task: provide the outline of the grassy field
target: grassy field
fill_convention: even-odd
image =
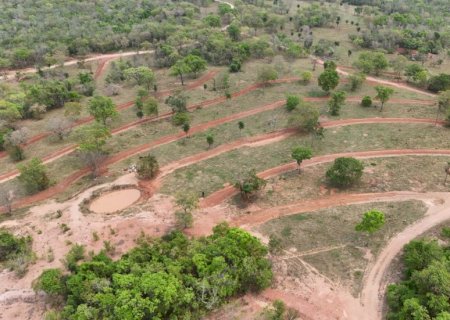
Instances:
[[[304,263],[311,266],[333,282],[348,287],[355,296],[359,294],[365,269],[369,261],[375,257],[391,237],[424,215],[426,211],[425,205],[419,201],[406,201],[404,202],[381,202],[338,207],[302,214],[284,217],[270,221],[257,228],[257,231],[266,236],[274,235],[280,238],[282,245],[285,250],[280,256],[274,258],[275,269],[282,264],[287,265],[288,276],[300,278],[305,274]],[[373,208],[385,212],[386,225],[373,235],[362,234],[355,231],[355,226],[361,219],[363,213]]]

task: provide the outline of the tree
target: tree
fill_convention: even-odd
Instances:
[[[257,71],[257,81],[261,83],[266,84],[271,81],[276,80],[278,77],[278,73],[274,67],[270,65],[264,65],[260,67],[259,67]]]
[[[337,91],[332,94],[332,95],[329,102],[328,103],[330,110],[331,115],[335,116],[339,115],[339,113],[340,109],[345,101],[346,97],[346,95],[344,91]]]
[[[155,98],[151,97],[148,97],[143,103],[142,110],[143,112],[146,116],[155,115],[157,116],[159,112],[158,109],[158,102]]]
[[[401,79],[401,76],[406,67],[408,63],[408,59],[405,56],[401,55],[397,55],[394,59],[390,61],[390,65],[393,70],[395,74],[397,79]]]
[[[448,90],[450,90],[450,74],[445,74],[441,73],[440,75],[434,76],[429,79],[428,89],[433,92],[438,92]]]
[[[208,148],[209,150],[214,143],[214,137],[212,133],[208,133],[206,136],[206,141],[208,145]]]
[[[189,122],[185,122],[182,126],[183,131],[184,131],[186,135],[187,137],[190,129],[190,125]]]
[[[243,121],[239,121],[238,123],[238,127],[240,131],[244,129],[245,125]]]
[[[445,167],[444,166],[444,171],[446,175],[445,177],[444,184],[445,185],[449,175],[450,175],[450,163],[449,161]]]
[[[361,53],[358,58],[358,59],[354,64],[358,69],[367,74],[373,73],[376,75],[378,75],[389,66],[388,61],[385,56],[384,53],[378,52],[367,51]]]
[[[78,150],[78,155],[81,160],[90,168],[92,172],[94,177],[98,176],[101,165],[106,158],[107,154],[104,148],[106,144],[107,139],[111,136],[110,130],[106,127],[99,124],[95,124],[83,127],[78,130],[76,134],[79,145]]]
[[[177,193],[175,198],[177,206],[181,208],[184,212],[191,212],[199,208],[199,199],[197,195],[193,192],[185,191],[186,192],[181,192]]]
[[[176,112],[172,117],[172,123],[176,126],[183,126],[185,123],[189,123],[190,119],[188,112]]]
[[[381,104],[380,113],[383,109],[384,105],[390,98],[394,92],[393,88],[381,86],[376,86],[375,89],[377,93],[376,97],[375,98],[379,100],[380,100]]]
[[[292,113],[288,120],[289,125],[297,127],[300,131],[311,132],[316,128],[319,122],[319,111],[312,105],[308,103],[301,103]]]
[[[107,120],[118,116],[118,111],[117,113],[116,107],[111,98],[102,96],[96,96],[90,100],[88,107],[90,115],[94,117],[96,121],[101,123],[106,126]]]
[[[244,178],[238,181],[233,185],[240,191],[241,197],[245,200],[249,200],[251,196],[265,187],[267,183],[264,179],[257,176],[256,174],[256,170],[252,169],[254,170],[250,170]]]
[[[139,85],[145,86],[145,87],[149,92],[154,83],[156,78],[154,73],[150,68],[143,66],[141,66],[136,68],[131,68],[124,70],[124,75],[127,80],[133,80]]]
[[[43,291],[47,294],[54,298],[65,295],[66,290],[63,281],[63,274],[61,269],[46,269],[42,273],[36,280],[33,284],[33,289],[36,291]]]
[[[385,215],[383,212],[376,210],[370,210],[366,212],[365,212],[363,216],[362,221],[355,226],[355,230],[358,231],[363,232],[367,232],[371,234],[378,230],[384,225],[385,221]]]
[[[145,156],[140,156],[138,161],[137,168],[137,173],[139,178],[142,179],[150,179],[154,178],[159,170],[159,165],[157,160],[153,155],[149,154]]]
[[[240,28],[237,23],[233,22],[228,26],[227,31],[230,38],[234,41],[239,41],[239,40],[241,36],[241,32]]]
[[[304,71],[306,72],[302,72],[301,75],[302,82],[305,84],[309,84],[312,78],[312,73],[308,71]]]
[[[51,118],[47,124],[47,129],[59,138],[59,140],[62,140],[69,135],[72,129],[72,122],[65,118],[61,117],[54,117],[56,118]]]
[[[346,157],[341,157],[336,159],[331,167],[327,170],[326,175],[327,178],[332,185],[339,187],[348,187],[359,181],[363,173],[364,166],[362,162],[354,158]]]
[[[360,88],[365,80],[365,74],[361,73],[356,73],[358,74],[353,74],[349,76],[350,85],[350,89],[351,91],[355,91]]]
[[[438,105],[436,119],[436,124],[439,116],[439,114],[442,110],[443,111],[446,113],[446,119],[450,124],[450,90],[447,90],[440,93],[438,99]]]
[[[18,179],[24,186],[26,190],[29,194],[33,194],[40,191],[47,189],[50,185],[50,180],[47,175],[46,169],[44,165],[41,160],[37,158],[33,158],[26,164],[18,166],[20,173]]]
[[[298,106],[300,102],[300,98],[297,96],[293,95],[289,95],[287,98],[286,103],[286,107],[288,111],[292,111],[293,110]]]
[[[0,206],[4,207],[7,215],[11,215],[12,214],[13,206],[13,202],[15,198],[15,194],[14,190],[8,188],[2,187],[0,190]]]
[[[191,54],[183,58],[191,73],[193,73],[195,77],[201,72],[207,69],[207,62],[202,57],[195,55]]]
[[[19,105],[15,103],[8,101],[4,100],[0,100],[0,120],[1,120],[5,121],[8,125],[9,126],[16,121],[22,118],[21,109]]]
[[[30,131],[27,127],[23,127],[19,129],[8,133],[5,138],[5,145],[8,152],[12,160],[16,161],[20,161],[25,159],[25,155],[21,146],[27,142],[30,135]]]
[[[81,103],[77,102],[67,102],[64,106],[64,116],[69,117],[67,118],[75,120],[81,115],[83,109],[83,105]]]
[[[177,93],[174,95],[172,95],[168,97],[165,101],[165,103],[169,105],[172,109],[173,112],[183,112],[187,111],[187,101],[188,97],[185,94],[181,93]]]
[[[294,160],[296,160],[298,167],[299,173],[300,171],[300,167],[302,162],[307,159],[311,159],[312,155],[312,151],[310,148],[306,147],[296,147],[292,149],[292,151],[291,155]]]
[[[177,61],[176,62],[170,69],[170,74],[174,76],[179,76],[180,78],[181,84],[184,85],[184,75],[185,75],[191,72],[191,69],[183,59],[181,59]]]
[[[177,222],[177,228],[184,229],[192,226],[193,222],[193,217],[192,212],[199,207],[199,198],[195,193],[191,192],[181,192],[176,195],[176,205],[182,209],[182,211],[177,211],[175,214]]]
[[[336,88],[339,83],[339,76],[336,70],[331,69],[327,68],[323,73],[321,73],[318,79],[318,84],[322,89],[328,93],[335,88]]]

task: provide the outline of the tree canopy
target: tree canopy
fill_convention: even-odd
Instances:
[[[219,306],[229,298],[239,294],[263,289],[270,285],[272,277],[270,263],[266,258],[267,248],[255,237],[240,229],[221,224],[215,227],[211,236],[190,240],[180,232],[173,232],[160,239],[147,240],[143,237],[138,241],[139,245],[117,260],[111,260],[103,250],[89,260],[78,265],[66,276],[56,269],[45,270],[37,280],[34,287],[54,296],[62,297],[65,305],[61,312],[61,317],[65,319],[78,319],[86,317],[123,320],[150,319],[198,319],[207,312]]]

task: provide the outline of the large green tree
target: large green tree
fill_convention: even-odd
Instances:
[[[321,73],[318,79],[318,84],[322,89],[328,93],[332,90],[336,88],[339,83],[339,76],[336,70],[330,69],[332,68],[328,68],[322,73]]]
[[[112,119],[118,116],[118,113],[115,105],[111,98],[102,96],[96,96],[89,101],[88,108],[90,115],[94,117],[97,122],[101,123],[106,126],[108,119]]]

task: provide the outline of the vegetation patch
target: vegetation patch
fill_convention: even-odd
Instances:
[[[31,236],[22,237],[18,236],[14,236],[13,234],[6,230],[0,228],[0,266],[6,267],[10,270],[15,272],[18,277],[22,277],[27,273],[29,264],[35,262],[35,256],[32,250],[32,240]]]
[[[267,250],[257,239],[245,231],[222,224],[215,227],[212,235],[201,239],[190,240],[180,232],[171,233],[160,239],[147,239],[141,236],[136,247],[116,261],[112,261],[103,250],[89,261],[76,265],[82,254],[77,254],[76,259],[71,259],[70,272],[67,276],[60,269],[49,269],[43,272],[34,285],[35,290],[42,290],[53,297],[52,301],[63,300],[64,307],[60,310],[60,316],[65,319],[78,319],[89,313],[94,318],[129,319],[196,319],[216,308],[232,297],[249,292],[256,292],[269,286],[272,278],[271,265],[266,256]]]

